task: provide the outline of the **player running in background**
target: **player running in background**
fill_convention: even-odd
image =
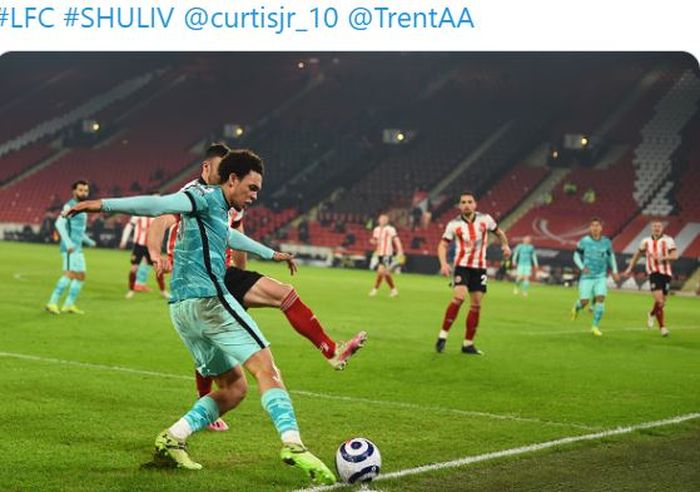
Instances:
[[[365,345],[368,333],[361,331],[346,342],[337,342],[327,333],[314,313],[301,299],[293,286],[253,271],[246,270],[246,253],[229,250],[227,252],[227,267],[224,283],[228,291],[245,309],[266,307],[280,309],[296,332],[308,339],[320,352],[333,368],[337,370],[344,369],[352,355]],[[147,243],[151,257],[155,263],[164,264],[168,259],[161,257],[161,247],[165,233],[169,229],[168,247],[169,259],[171,263],[173,259],[171,254],[175,247],[180,216],[166,215],[155,219],[149,230]],[[196,185],[214,185],[219,183],[218,169],[221,161],[231,150],[223,144],[213,144],[206,152],[200,177],[184,186],[183,190]],[[212,392],[213,378],[201,374],[195,369],[196,387],[200,398]],[[232,208],[229,212],[230,226],[243,233],[244,208],[237,210]],[[218,419],[208,427],[215,431],[225,431],[229,428],[222,419]],[[166,263],[165,271],[171,267]]]
[[[531,236],[525,236],[522,243],[518,245],[514,248],[512,261],[517,267],[514,294],[518,295],[521,290],[524,297],[528,295],[529,285],[533,270],[536,272],[538,267],[538,262],[536,252],[534,247],[531,243]]]
[[[646,271],[649,277],[650,288],[654,302],[652,310],[647,315],[647,325],[649,329],[653,328],[655,317],[662,336],[668,336],[669,332],[665,325],[664,312],[666,300],[669,292],[672,273],[671,262],[679,259],[674,239],[664,233],[664,224],[659,220],[653,220],[650,225],[652,235],[643,239],[632,257],[624,274],[629,277],[639,258],[642,254],[646,254]]]
[[[147,265],[152,265],[152,261],[146,244],[148,230],[154,219],[151,217],[143,217],[133,216],[124,229],[120,243],[120,248],[125,250],[129,238],[133,232],[133,245],[132,254],[130,259],[131,265],[128,278],[128,285],[129,289],[126,295],[127,299],[133,298],[136,290],[135,286],[137,278],[137,272],[139,267],[145,258]],[[161,296],[166,299],[170,298],[165,286],[164,274],[156,272],[156,277]]]
[[[60,237],[60,249],[63,260],[63,274],[58,281],[45,308],[49,313],[56,314],[62,313],[85,314],[74,304],[85,282],[86,263],[82,249],[82,245],[95,246],[95,242],[86,235],[87,216],[83,215],[67,218],[60,214],[55,223],[55,227]],[[87,199],[89,195],[89,185],[87,181],[79,180],[72,184],[72,192],[73,196],[63,207],[64,212],[68,210],[74,205]],[[69,291],[61,309],[58,308],[59,299],[68,286]]]
[[[474,340],[478,326],[482,299],[487,290],[486,253],[489,232],[496,235],[500,243],[504,260],[508,259],[511,254],[506,234],[490,215],[477,212],[477,203],[475,193],[465,192],[460,195],[459,210],[461,215],[448,223],[437,250],[441,273],[446,276],[453,275],[453,297],[447,308],[435,347],[438,353],[443,353],[449,331],[468,292],[470,297],[470,309],[467,317],[465,337],[462,347],[462,353],[481,356],[482,352],[475,347]],[[456,240],[456,246],[453,271],[447,261],[447,247]]]
[[[155,462],[197,471],[203,467],[191,459],[186,449],[186,439],[238,405],[247,393],[247,382],[242,367],[246,368],[256,379],[262,405],[276,428],[282,442],[281,458],[284,463],[300,468],[316,483],[333,484],[336,478],[325,464],[307,450],[301,439],[291,399],[283,383],[267,341],[255,322],[226,289],[224,284],[226,247],[254,252],[264,258],[292,262],[292,255],[276,252],[257,243],[229,227],[228,211],[231,207],[241,209],[253,202],[262,186],[263,165],[261,158],[249,151],[233,151],[222,160],[219,167],[221,185],[214,187],[195,185],[182,192],[162,197],[146,196],[85,202],[72,208],[67,214],[103,211],[149,216],[168,214],[181,214],[181,223],[175,253],[170,311],[174,326],[193,357],[201,374],[216,377],[218,389],[199,399],[185,415],[157,436],[155,443]]]
[[[390,297],[395,297],[399,294],[395,285],[391,271],[391,267],[395,251],[398,257],[403,257],[403,246],[395,228],[389,224],[389,217],[385,214],[381,214],[378,218],[378,226],[374,228],[370,243],[375,246],[375,250],[374,254],[377,258],[377,273],[374,286],[369,293],[369,296],[376,296],[378,289],[384,279],[390,289]]]
[[[589,235],[584,236],[578,243],[574,256],[574,262],[581,273],[578,281],[579,293],[578,299],[571,311],[571,319],[575,321],[580,310],[587,306],[589,302],[593,299],[595,303],[593,310],[593,321],[591,331],[595,336],[601,336],[600,324],[605,308],[604,300],[607,294],[607,277],[609,268],[615,280],[619,282],[617,263],[610,239],[602,235],[603,226],[600,218],[593,218],[590,223],[589,230]]]

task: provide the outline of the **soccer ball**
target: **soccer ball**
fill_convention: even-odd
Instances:
[[[336,454],[336,469],[338,474],[342,481],[349,483],[368,482],[377,477],[379,474],[381,466],[381,456],[378,447],[371,441],[365,438],[353,438],[342,443],[339,447]]]

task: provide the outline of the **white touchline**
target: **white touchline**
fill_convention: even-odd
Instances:
[[[641,430],[677,424],[687,421],[700,418],[700,413],[691,413],[666,419],[611,429],[589,434],[568,437],[487,453],[439,463],[430,464],[379,475],[374,481],[394,479],[439,470],[457,467],[490,460],[524,454],[578,442],[595,440],[603,438],[626,434]],[[345,487],[349,484],[336,484],[331,486],[323,486],[300,489],[296,492],[318,492]]]
[[[367,399],[363,398],[312,392],[301,390],[289,390],[292,394],[297,395],[341,401],[398,407],[433,412],[441,412],[503,420],[532,423],[543,425],[559,426],[591,430],[598,428],[576,423],[566,423],[527,417],[457,409],[435,406],[426,406],[403,402]],[[55,363],[99,370],[104,370],[164,378],[178,379],[192,381],[192,376],[137,369],[127,367],[96,364],[10,352],[0,352],[0,357]]]
[[[534,331],[514,331],[513,334],[517,334],[529,336],[545,336],[566,335],[573,334],[590,335],[589,328],[583,327],[578,330],[566,330]],[[632,332],[644,332],[648,331],[653,333],[658,331],[657,327],[650,329],[646,327],[625,327],[623,328],[611,328],[608,330],[603,329],[603,333]],[[700,326],[682,326],[680,327],[670,327],[670,331],[676,331],[695,330],[700,329]]]
[[[471,416],[484,417],[501,420],[509,420],[549,425],[562,426],[585,429],[589,430],[599,428],[576,423],[565,423],[529,417],[521,417],[516,415],[500,414],[485,412],[465,410],[434,406],[421,405],[404,402],[368,399],[359,397],[338,396],[318,393],[301,390],[292,390],[292,393],[296,394],[343,401],[358,402],[366,403],[374,405],[381,405],[423,410],[438,412],[444,412]]]

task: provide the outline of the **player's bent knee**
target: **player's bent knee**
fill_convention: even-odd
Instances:
[[[459,306],[461,306],[464,302],[464,297],[459,297],[455,296],[454,298],[453,296],[452,303]]]
[[[280,304],[284,300],[290,295],[297,296],[294,288],[292,285],[283,283],[279,285],[278,292],[278,296]]]

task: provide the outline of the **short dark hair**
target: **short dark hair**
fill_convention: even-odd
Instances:
[[[599,217],[597,216],[595,216],[591,218],[590,223],[597,222],[601,224],[601,225],[603,224],[603,220]]]
[[[472,196],[475,201],[479,200],[478,199],[477,194],[471,191],[465,191],[461,193],[459,197],[466,196],[464,195]]]
[[[236,149],[229,152],[221,161],[218,172],[221,184],[228,180],[232,173],[241,180],[243,178],[251,172],[256,172],[262,175],[264,171],[263,160],[256,154],[252,151],[247,149]]]
[[[72,190],[74,190],[80,185],[84,185],[89,186],[89,185],[88,181],[82,179],[75,181],[72,185]]]
[[[207,149],[205,153],[205,159],[209,159],[215,157],[219,157],[224,158],[231,150],[225,143],[217,142],[211,144]]]

